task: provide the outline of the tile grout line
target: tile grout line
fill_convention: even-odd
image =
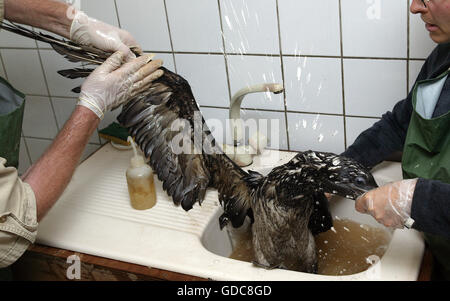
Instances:
[[[167,5],[166,0],[163,0],[164,7],[166,18],[166,22],[168,30],[170,44],[171,48],[171,52],[173,60],[174,66],[174,73],[178,73],[177,68],[175,53],[173,45],[173,41],[171,31],[169,19]]]
[[[338,2],[339,7],[338,11],[339,17],[340,42],[340,51],[341,59],[340,57],[341,65],[341,77],[342,99],[342,113],[343,117],[344,143],[344,151],[348,148],[347,141],[347,127],[346,118],[345,93],[345,86],[344,67],[344,63],[343,42],[343,35],[342,14],[342,0],[339,0],[339,4]]]
[[[315,112],[306,111],[286,110],[279,110],[265,109],[257,108],[245,107],[240,108],[243,110],[253,111],[264,112],[280,113],[284,113],[284,112],[297,114],[314,115],[332,116],[339,117],[344,117],[344,115],[342,114],[333,113]],[[346,115],[346,117],[353,118],[375,119],[379,119],[382,117],[380,116],[373,116],[353,115]],[[229,108],[227,107],[215,106],[204,105],[199,106],[202,108],[218,109],[229,110]]]
[[[276,0],[275,5],[276,5],[277,23],[278,38],[279,46],[281,70],[282,81],[283,85],[283,92],[284,90],[283,97],[284,113],[285,119],[286,137],[288,150],[290,150],[290,146],[289,125],[288,121],[287,104],[286,88],[285,84],[284,63],[282,47],[281,30],[280,19],[279,8],[279,4],[278,0]]]
[[[118,1],[114,0],[114,5],[117,19],[119,28],[122,28],[120,20],[119,13],[118,9],[117,2]]]
[[[56,113],[54,107],[54,105],[52,99],[50,95],[50,90],[49,88],[47,79],[43,65],[42,59],[38,43],[35,41],[37,49],[38,57],[41,67],[41,69],[46,87],[47,91],[47,96],[49,100],[51,106],[55,124],[56,124],[59,133],[60,129],[57,118],[56,117]],[[53,141],[54,137],[52,140]]]
[[[369,60],[381,60],[392,61],[390,60],[405,61],[411,60],[418,61],[425,61],[427,58],[411,57],[381,57],[359,56],[344,56],[322,55],[300,54],[283,54],[284,57],[305,58],[331,58],[340,59]],[[173,51],[148,50],[142,50],[145,52],[157,53],[168,54],[181,54],[204,55],[223,55],[223,52],[207,52]],[[238,53],[228,52],[227,55],[230,56],[250,56],[273,57],[280,57],[280,54],[274,54],[252,53]],[[54,50],[51,48],[37,48],[15,47],[0,47],[0,49],[19,50],[34,50],[38,49],[41,50]]]
[[[47,96],[49,99],[53,114],[54,120],[57,126],[58,132],[60,129],[60,127],[58,121],[56,117],[56,113],[54,107],[49,87],[42,60],[40,50],[38,44],[37,46],[37,51],[39,60],[41,67],[41,69],[46,87],[48,96],[47,94],[46,98]],[[36,43],[37,45],[37,42]]]
[[[217,2],[219,13],[219,18],[221,33],[223,52],[224,61],[225,65],[225,69],[227,84],[228,94],[229,104],[230,104],[228,109],[230,109],[232,97],[231,88],[230,73],[228,63],[229,65],[226,49],[225,36],[223,27],[222,12],[221,6],[220,4],[220,0],[217,0]]]

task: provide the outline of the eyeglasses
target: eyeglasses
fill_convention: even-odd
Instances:
[[[426,9],[426,6],[427,8],[426,2],[430,2],[430,0],[421,0],[421,1]]]

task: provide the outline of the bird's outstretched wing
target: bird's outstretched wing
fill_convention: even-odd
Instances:
[[[162,67],[164,71],[163,76],[154,82],[151,88],[137,96],[126,104],[118,118],[119,123],[128,129],[139,147],[150,160],[150,164],[159,178],[163,183],[163,188],[173,199],[176,204],[180,204],[185,210],[189,210],[197,202],[201,203],[209,186],[218,189],[219,199],[224,209],[224,213],[220,219],[222,227],[229,221],[236,227],[242,224],[246,215],[250,213],[250,204],[254,183],[259,181],[260,175],[246,173],[222,152],[212,136],[202,116],[195,100],[188,82],[180,76]],[[83,62],[93,65],[98,65],[104,62],[111,54],[95,48],[78,45],[68,41],[37,32],[15,24],[3,22],[0,27],[11,32],[50,44],[52,48],[71,62]],[[87,77],[94,69],[78,68],[59,71],[58,73],[68,78],[78,78]]]

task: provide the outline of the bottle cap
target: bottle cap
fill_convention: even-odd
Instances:
[[[136,146],[132,137],[130,135],[127,140],[130,144],[131,143],[134,153],[134,157],[131,158],[131,165],[133,168],[140,167],[144,165],[145,165],[145,161],[143,157],[138,154],[137,151]]]

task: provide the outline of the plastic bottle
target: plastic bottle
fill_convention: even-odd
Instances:
[[[138,155],[135,144],[132,137],[128,137],[128,142],[130,142],[133,148],[134,153],[134,157],[131,158],[130,167],[127,169],[126,174],[128,189],[130,197],[131,205],[134,209],[141,210],[152,208],[156,203],[156,194],[154,184],[153,172],[151,168],[146,164],[142,156]]]

